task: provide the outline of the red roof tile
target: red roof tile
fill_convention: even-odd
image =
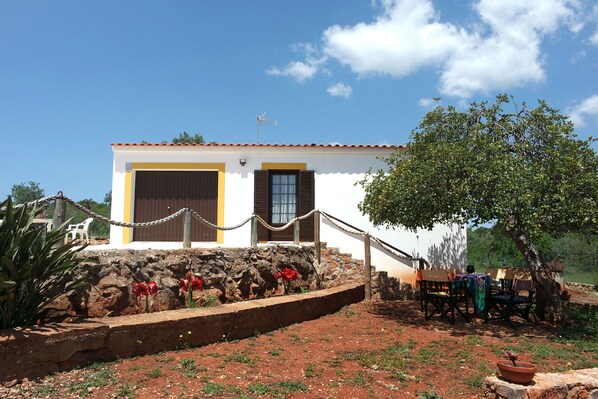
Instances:
[[[244,144],[206,143],[202,144],[192,143],[179,144],[169,143],[113,143],[112,147],[232,147],[255,148],[337,148],[360,149],[386,149],[405,148],[401,145],[383,145],[355,144],[302,144]]]

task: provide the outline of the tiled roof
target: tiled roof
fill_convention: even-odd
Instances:
[[[358,149],[388,149],[405,148],[401,145],[380,145],[358,144],[286,144],[244,144],[206,143],[202,144],[192,143],[181,144],[167,143],[113,143],[112,147],[226,147],[249,148],[335,148]]]

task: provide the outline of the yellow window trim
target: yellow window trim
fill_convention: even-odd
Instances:
[[[262,165],[262,170],[299,170],[303,171],[307,170],[307,164],[305,163],[271,163],[263,162]]]
[[[225,163],[131,163],[130,171],[125,172],[125,191],[124,223],[132,223],[132,204],[133,182],[133,172],[140,170],[218,170],[217,225],[223,226],[224,222]],[[132,228],[123,228],[123,243],[126,244],[132,241]],[[224,243],[224,230],[217,230],[217,238],[216,242],[220,244]]]

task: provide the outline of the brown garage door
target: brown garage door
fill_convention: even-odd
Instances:
[[[134,221],[143,222],[161,219],[187,206],[193,209],[206,219],[215,224],[217,220],[218,171],[136,171],[135,186]],[[185,217],[181,216],[169,222],[146,228],[134,228],[134,241],[183,241],[183,221]],[[216,241],[216,230],[208,227],[193,218],[191,241]]]

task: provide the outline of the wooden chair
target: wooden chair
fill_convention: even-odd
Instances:
[[[488,303],[485,317],[485,321],[496,320],[504,320],[514,327],[510,319],[513,315],[518,314],[526,320],[529,320],[529,315],[533,302],[535,290],[534,284],[531,279],[514,279],[510,288],[503,290],[500,289],[495,293],[488,296]],[[500,315],[492,318],[489,313],[494,310]]]
[[[447,270],[422,270],[422,279],[420,282],[420,297],[422,302],[422,306],[426,320],[429,320],[433,315],[438,314],[442,317],[447,318],[453,325],[455,322],[455,311],[469,322],[469,296],[467,286],[467,280],[459,281],[449,281]],[[432,310],[430,313],[429,304],[433,306]],[[459,305],[464,305],[465,313],[463,310]]]
[[[71,240],[75,240],[78,233],[82,241],[84,238],[88,244],[89,242],[89,226],[93,219],[94,218],[89,218],[78,224],[70,224],[67,228],[65,242],[67,242],[70,234]]]

